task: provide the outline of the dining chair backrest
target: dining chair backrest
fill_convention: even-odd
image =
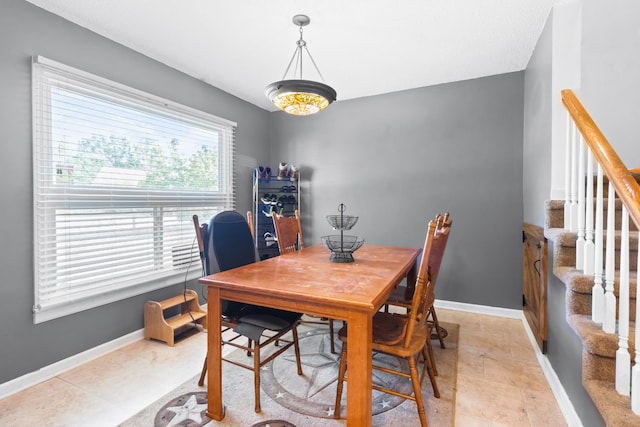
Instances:
[[[302,235],[300,219],[298,211],[296,209],[294,217],[288,217],[274,213],[272,214],[276,237],[280,254],[284,254],[294,252],[305,247]]]
[[[224,271],[252,263],[257,261],[257,256],[249,225],[246,219],[239,213],[235,211],[222,211],[213,216],[209,222],[207,237],[204,239],[205,245],[206,268],[205,273],[209,275],[220,271]]]
[[[451,229],[452,223],[448,212],[443,215],[437,214],[435,220],[436,224],[435,235],[437,237],[434,242],[434,246],[432,250],[428,261],[431,273],[431,279],[434,284],[436,283]]]
[[[435,247],[440,245],[439,240],[443,238],[447,234],[437,234],[437,220],[431,220],[428,224],[427,234],[425,240],[422,257],[417,276],[415,288],[409,313],[409,318],[406,327],[404,339],[404,347],[408,348],[411,342],[413,334],[416,328],[426,328],[428,312],[434,300],[434,283],[431,272],[432,268],[429,262]]]
[[[222,211],[212,216],[208,224],[198,225],[198,218],[194,215],[194,223],[199,230],[198,243],[203,266],[203,275],[209,275],[256,262],[259,258],[255,248],[251,231],[247,220],[239,213],[235,211]],[[246,304],[228,301],[223,301],[222,308],[223,315],[231,315],[237,313]]]

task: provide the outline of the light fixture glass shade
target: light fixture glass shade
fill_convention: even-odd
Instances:
[[[335,101],[337,95],[335,90],[326,84],[308,80],[294,79],[292,80],[284,80],[272,83],[266,87],[265,92],[268,99],[276,106],[285,112],[297,116],[313,114],[322,110]]]

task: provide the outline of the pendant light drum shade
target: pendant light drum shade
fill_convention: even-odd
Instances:
[[[332,88],[324,83],[307,80],[292,79],[294,80],[284,80],[272,83],[266,87],[265,92],[268,99],[275,105],[282,110],[290,114],[297,115],[307,115],[316,113],[322,110],[336,100],[336,91]]]
[[[303,27],[310,23],[309,17],[305,15],[297,15],[293,17],[293,24],[299,27],[300,37],[296,44],[296,50],[283,76],[282,80],[272,83],[265,88],[265,95],[275,106],[287,113],[294,115],[308,115],[316,113],[324,109],[336,100],[336,90],[324,83],[302,79],[303,57],[303,48],[308,55],[318,74],[322,76],[309,51],[303,37]],[[299,74],[299,78],[287,79],[287,75],[293,63],[295,66],[294,77]]]

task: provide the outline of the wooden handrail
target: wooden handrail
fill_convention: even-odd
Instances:
[[[566,89],[562,92],[562,101],[582,135],[585,142],[590,149],[594,157],[601,166],[605,174],[614,186],[616,192],[626,207],[636,226],[640,229],[640,187],[603,134],[572,90]]]

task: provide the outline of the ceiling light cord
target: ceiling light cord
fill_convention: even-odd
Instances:
[[[282,80],[285,80],[291,68],[292,64],[296,64],[294,69],[293,76],[299,75],[299,79],[303,80],[303,57],[302,48],[304,48],[321,80],[325,83],[325,80],[310,52],[307,46],[306,42],[303,38],[303,26],[299,26],[300,38],[296,42],[296,47],[289,63],[283,75]]]

